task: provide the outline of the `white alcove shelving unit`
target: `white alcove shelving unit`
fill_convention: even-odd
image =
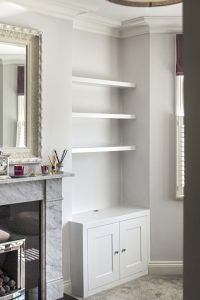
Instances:
[[[123,155],[130,154],[132,159],[137,148],[134,142],[134,134],[124,134],[125,129],[132,127],[126,126],[127,122],[137,122],[137,117],[133,111],[126,111],[127,107],[124,102],[129,101],[134,101],[134,91],[136,87],[136,83],[72,76],[72,95],[73,143],[72,152],[73,170],[76,174],[73,187],[71,231],[71,274],[73,295],[85,297],[148,273],[149,247],[149,209],[127,205],[123,197],[124,192]]]
[[[135,88],[136,84],[134,83],[118,81],[98,79],[84,77],[72,76],[72,83],[78,85],[84,85],[88,87],[88,88],[92,86],[97,87],[111,88],[122,89],[126,89]],[[72,111],[72,118],[77,119],[96,119],[119,120],[133,120],[137,118],[134,114],[118,113],[108,113],[90,112],[86,112]],[[84,153],[101,152],[112,152],[127,151],[131,151],[136,150],[136,145],[107,145],[109,146],[105,146],[75,147],[72,148],[72,154]],[[82,101],[85,101],[83,98]],[[95,99],[92,100],[95,101]],[[84,98],[84,94],[83,97]]]

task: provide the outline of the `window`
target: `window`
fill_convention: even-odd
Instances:
[[[179,198],[183,198],[184,194],[185,175],[184,164],[185,163],[184,156],[184,88],[183,90],[184,82],[184,76],[178,75],[180,76],[176,76],[176,197]]]
[[[17,66],[17,104],[18,108],[17,113],[17,120],[16,143],[16,147],[26,147],[26,105],[25,86],[25,76],[24,78],[25,72],[25,67],[24,65],[21,65]]]

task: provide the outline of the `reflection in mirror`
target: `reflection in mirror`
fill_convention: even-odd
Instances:
[[[26,81],[26,45],[18,45],[6,43],[0,43],[0,147],[12,147],[23,148],[27,146],[27,138],[26,134],[27,130],[26,126],[27,120]]]

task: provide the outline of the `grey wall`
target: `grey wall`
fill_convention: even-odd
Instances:
[[[85,31],[73,29],[73,74],[91,77],[112,79],[119,80],[119,39],[117,38],[106,36]]]
[[[149,35],[142,35],[134,37],[128,38],[121,40],[120,49],[121,50],[120,63],[121,78],[126,81],[135,82],[137,86],[135,90],[122,91],[125,93],[123,103],[123,109],[125,113],[136,114],[136,121],[125,121],[123,125],[123,133],[124,143],[136,145],[137,150],[129,153],[123,153],[123,195],[121,200],[123,203],[130,204],[142,207],[149,208],[149,89],[150,59],[149,55],[150,51]]]
[[[175,163],[176,165],[175,156],[176,151],[175,144],[175,54],[175,34],[151,34],[150,37],[150,197],[151,219],[151,261],[182,261],[183,257],[183,201],[176,200],[175,193]]]
[[[3,66],[0,61],[0,148],[3,144]]]
[[[200,122],[199,80],[200,58],[199,14],[200,8],[200,2],[196,1],[184,0],[184,67],[185,85],[185,129],[186,169],[186,181],[184,207],[184,227],[185,231],[184,238],[184,300],[196,300],[200,299],[200,286],[199,282],[200,266],[200,236],[199,232],[200,224],[200,191],[199,186],[200,154],[200,138],[199,134]]]

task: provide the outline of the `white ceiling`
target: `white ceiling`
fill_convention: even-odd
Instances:
[[[0,18],[2,18],[6,17],[11,16],[22,13],[23,12],[26,10],[25,8],[15,3],[9,2],[11,1],[0,0]]]
[[[78,4],[80,3],[87,6],[91,5],[95,5],[95,14],[103,17],[110,18],[116,21],[120,21],[120,22],[138,17],[147,16],[182,16],[182,4],[178,4],[160,7],[148,8],[134,7],[130,7],[119,5],[114,4],[109,2],[105,0],[74,0],[73,2]]]

